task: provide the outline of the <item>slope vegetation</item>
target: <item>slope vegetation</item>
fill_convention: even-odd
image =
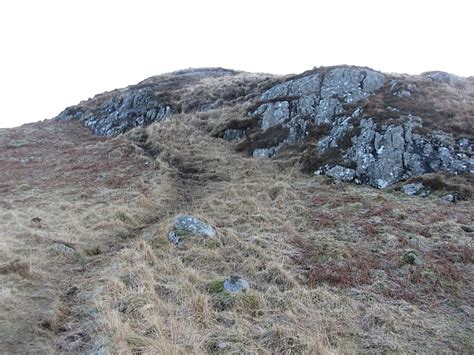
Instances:
[[[223,123],[242,119],[249,106],[245,101],[231,105],[216,106],[203,112],[186,112],[113,138],[94,137],[80,122],[46,121],[0,132],[0,234],[3,252],[0,256],[1,307],[0,352],[5,353],[256,353],[383,353],[387,352],[472,353],[473,277],[472,243],[474,212],[472,201],[446,202],[433,195],[423,198],[351,184],[335,184],[323,176],[309,176],[301,172],[298,156],[280,154],[272,159],[258,160],[236,151],[240,141],[231,142],[212,136]],[[188,235],[178,247],[167,239],[175,217],[188,213],[210,223],[218,232],[217,240]],[[251,289],[245,293],[228,294],[220,286],[229,275],[239,275],[247,280]]]

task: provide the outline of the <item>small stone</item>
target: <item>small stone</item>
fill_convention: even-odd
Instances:
[[[168,238],[170,241],[171,242],[176,245],[180,245],[179,244],[181,241],[181,237],[180,237],[175,233],[177,232],[172,231],[168,234]]]
[[[245,292],[249,291],[250,288],[248,282],[244,279],[240,277],[235,275],[230,275],[224,282],[224,290],[228,292],[241,292],[239,291]]]
[[[64,244],[62,243],[58,243],[56,247],[59,251],[65,254],[70,255],[76,252],[75,248],[69,245]]]
[[[228,343],[224,342],[219,342],[217,345],[218,350],[224,350],[229,347]]]
[[[232,327],[235,323],[235,319],[226,318],[222,317],[217,318],[217,320],[218,322],[223,324],[224,326],[228,328]]]
[[[470,226],[466,225],[462,225],[461,228],[461,229],[467,233],[472,233],[474,230],[474,228]]]
[[[42,226],[41,221],[42,223],[42,219],[38,217],[35,217],[31,219],[31,223],[34,227],[39,228],[43,227]]]
[[[420,193],[424,187],[425,186],[421,183],[419,182],[417,183],[410,183],[405,185],[401,188],[402,192],[406,194],[407,195],[412,196],[416,195]]]
[[[417,253],[413,250],[406,250],[402,257],[402,261],[406,264],[415,265],[419,265],[421,264],[421,260],[418,257]]]
[[[441,197],[444,201],[445,201],[453,203],[457,201],[458,199],[457,195],[453,194],[447,194]]]
[[[246,130],[244,129],[228,129],[224,131],[223,139],[229,141],[238,140],[244,138],[246,134]]]

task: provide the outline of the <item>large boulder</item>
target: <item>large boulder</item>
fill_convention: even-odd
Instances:
[[[205,237],[214,238],[217,236],[217,232],[212,226],[205,222],[197,218],[190,215],[183,215],[176,218],[174,222],[174,231],[179,234],[192,234]]]

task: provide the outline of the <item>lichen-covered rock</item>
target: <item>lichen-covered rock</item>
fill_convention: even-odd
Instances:
[[[57,250],[63,253],[63,254],[70,255],[76,253],[76,249],[73,246],[62,243],[58,243],[56,246]]]
[[[168,235],[168,240],[175,245],[179,245],[181,243],[182,239],[175,231],[170,231]]]
[[[405,184],[401,189],[403,193],[407,195],[412,196],[419,194],[424,188],[424,185],[421,183],[408,183],[410,184]]]
[[[177,217],[173,225],[175,233],[179,236],[182,232],[182,234],[188,234],[186,233],[212,238],[214,238],[218,235],[214,227],[199,219],[189,215],[184,215]]]
[[[420,265],[422,264],[422,260],[421,260],[415,250],[406,250],[402,256],[402,262],[406,264],[413,265]]]
[[[225,291],[230,292],[246,292],[250,290],[250,288],[248,282],[244,279],[240,277],[235,275],[232,275],[225,279],[223,286]]]
[[[146,87],[145,88],[129,89],[120,90],[116,95],[113,95],[97,107],[92,108],[80,105],[68,108],[58,115],[57,119],[61,121],[74,120],[78,120],[82,122],[97,135],[108,136],[113,136],[127,131],[135,127],[148,125],[154,122],[159,122],[173,114],[171,106],[157,97],[152,88]]]
[[[419,82],[404,80],[402,76],[396,77],[386,83],[384,75],[369,69],[353,67],[337,67],[326,69],[316,70],[306,75],[291,79],[274,86],[261,95],[259,106],[249,115],[257,120],[261,134],[254,137],[265,137],[265,132],[286,129],[288,133],[276,144],[268,145],[256,144],[250,154],[257,158],[269,158],[278,154],[286,145],[303,142],[310,135],[310,128],[317,132],[320,126],[329,131],[310,144],[316,147],[313,154],[319,162],[316,168],[318,172],[325,173],[339,181],[353,181],[368,184],[378,188],[384,188],[412,176],[416,176],[443,170],[458,173],[474,172],[474,164],[472,144],[467,137],[454,141],[450,135],[440,131],[428,130],[423,126],[423,117],[418,117],[408,113],[403,115],[397,107],[387,106],[378,108],[387,112],[382,119],[373,117],[365,112],[364,100],[370,100],[370,96],[379,90],[385,90],[389,98],[395,96],[399,100],[412,100],[420,91]],[[433,81],[452,84],[457,82],[457,78],[448,74],[439,72],[423,73]],[[324,162],[326,154],[332,158]],[[342,174],[345,168],[350,174]]]
[[[399,181],[410,177],[442,170],[451,171],[455,173],[468,172],[474,172],[474,162],[468,157],[460,158],[456,153],[455,148],[442,142],[434,140],[430,141],[426,138],[412,131],[418,125],[413,117],[407,117],[405,123],[398,125],[377,126],[372,119],[361,119],[359,127],[361,132],[352,138],[352,145],[344,157],[348,162],[357,163],[356,174],[361,181],[379,188],[384,188]]]
[[[451,193],[450,193],[441,197],[442,200],[453,203],[457,202],[459,199],[458,195]]]
[[[267,148],[263,148],[255,149],[253,152],[252,156],[257,159],[267,159],[272,157],[276,155],[281,148],[282,144],[278,146]]]
[[[344,112],[343,104],[352,103],[367,97],[384,84],[384,75],[373,70],[353,67],[336,67],[324,72],[320,72],[284,82],[275,86],[264,93],[261,97],[262,104],[253,112],[252,116],[258,118],[262,129],[267,129],[282,124],[289,129],[288,142],[293,143],[304,138],[308,133],[307,129],[309,121],[316,124],[330,123],[334,120],[335,116]]]
[[[335,180],[339,182],[349,182],[353,181],[356,175],[356,172],[352,169],[343,167],[339,165],[336,165],[326,171],[326,175],[333,178]]]

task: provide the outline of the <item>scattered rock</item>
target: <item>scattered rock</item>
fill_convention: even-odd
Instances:
[[[214,238],[217,236],[216,230],[210,225],[206,223],[201,220],[190,215],[183,215],[175,219],[174,226],[174,233],[178,236],[185,234],[192,234],[205,237]]]
[[[248,282],[244,279],[240,277],[235,275],[230,275],[224,282],[223,286],[225,291],[230,292],[241,292],[239,291],[245,292],[249,291],[250,288]]]
[[[41,228],[42,226],[42,219],[38,217],[35,217],[31,219],[31,223],[33,227],[37,228]]]
[[[425,188],[425,186],[420,182],[416,182],[418,183],[413,183],[405,184],[401,189],[404,194],[411,196],[418,195],[422,197],[427,197],[430,193],[429,189]]]
[[[474,228],[470,226],[466,225],[461,225],[461,229],[467,233],[472,233],[474,230]]]
[[[244,138],[246,134],[246,130],[244,129],[226,129],[222,138],[228,141],[238,140]]]
[[[280,147],[278,146],[276,147],[275,147],[256,149],[254,150],[252,156],[257,159],[267,159],[272,157],[276,155]]]
[[[334,179],[339,182],[349,182],[353,181],[356,175],[356,174],[355,170],[338,165],[336,165],[326,171],[326,175],[333,178]]]
[[[458,201],[459,199],[457,195],[455,194],[447,194],[443,196],[442,195],[441,199],[448,202],[454,203]]]
[[[111,136],[123,133],[135,127],[148,125],[154,122],[158,122],[164,120],[172,114],[172,107],[161,98],[155,95],[153,88],[149,87],[138,87],[136,88],[119,90],[104,102],[95,107],[82,106],[80,105],[67,108],[55,118],[61,121],[76,120],[81,121],[96,134],[104,136]]]
[[[66,244],[62,243],[58,243],[56,246],[57,250],[67,255],[75,254],[76,250],[73,246]]]
[[[415,265],[419,265],[423,262],[419,258],[417,254],[414,250],[406,250],[402,257],[402,261],[406,264]]]
[[[220,350],[224,350],[228,348],[229,346],[229,344],[225,342],[219,342],[217,345],[217,349]]]
[[[179,245],[181,241],[181,237],[177,235],[177,233],[173,231],[172,231],[168,234],[168,238],[170,241],[171,242],[176,245]]]

